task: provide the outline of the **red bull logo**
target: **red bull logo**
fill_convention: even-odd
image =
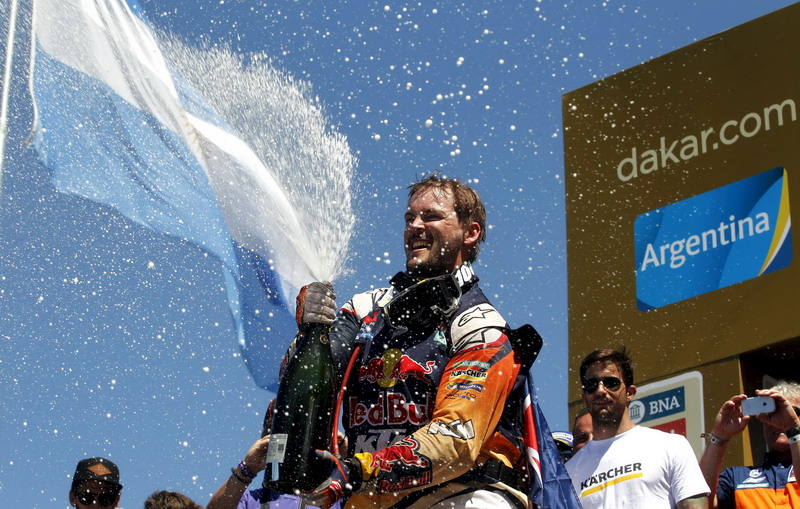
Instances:
[[[423,405],[408,401],[402,394],[388,392],[379,394],[377,403],[371,406],[359,401],[356,397],[349,397],[350,410],[349,421],[352,426],[358,426],[366,422],[374,426],[380,426],[385,425],[398,426],[410,423],[416,426],[424,425],[431,420],[433,405],[433,398],[430,394],[426,394],[426,401]]]
[[[367,363],[359,368],[359,381],[367,381],[371,383],[376,383],[380,386],[386,388],[393,387],[398,381],[413,378],[431,386],[433,382],[427,375],[431,375],[435,366],[435,361],[426,361],[423,365],[397,349],[389,349],[379,358],[370,359]]]
[[[396,444],[380,451],[372,456],[372,466],[380,469],[381,473],[378,482],[378,491],[384,494],[430,483],[432,478],[431,463],[428,457],[418,453],[419,444],[411,435]]]
[[[413,438],[409,436],[391,447],[382,450],[372,456],[373,466],[378,468],[384,472],[391,472],[396,464],[415,467],[426,467],[430,465],[429,459],[422,455],[418,455],[416,451],[419,447],[419,443]]]
[[[378,484],[377,491],[380,493],[391,493],[421,486],[431,483],[432,478],[432,474],[430,471],[426,471],[419,476],[402,476],[396,483],[388,480],[380,480]]]

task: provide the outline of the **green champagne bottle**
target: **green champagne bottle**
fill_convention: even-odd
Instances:
[[[311,491],[326,479],[330,473],[319,466],[315,449],[331,450],[331,441],[333,421],[333,410],[336,396],[335,379],[330,343],[328,337],[330,326],[322,324],[308,324],[299,338],[294,354],[288,361],[280,382],[273,411],[270,445],[267,454],[267,471],[263,485],[264,488],[290,494],[299,491]]]

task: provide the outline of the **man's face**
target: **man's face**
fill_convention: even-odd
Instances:
[[[464,262],[465,236],[468,235],[460,224],[454,206],[453,192],[448,189],[429,188],[416,193],[410,198],[405,216],[404,244],[407,258],[406,267],[410,274],[426,277],[432,277],[451,273]]]
[[[789,440],[786,436],[783,429],[779,429],[762,422],[765,440],[768,451],[780,454],[789,454]],[[787,397],[787,399],[793,407],[800,408],[800,398]]]
[[[576,419],[573,431],[573,454],[585,446],[592,438],[592,418],[591,414],[587,412]]]
[[[85,509],[114,508],[118,507],[120,496],[113,487],[105,483],[96,481],[83,481],[75,491],[70,491],[70,504],[79,509]],[[103,502],[108,502],[105,506],[101,502],[101,498]]]
[[[606,387],[605,383],[600,383],[594,392],[582,391],[583,399],[591,415],[593,428],[600,426],[617,426],[621,421],[635,392],[635,386],[626,386],[622,379],[622,375],[617,365],[612,363],[598,363],[591,364],[586,372],[583,383],[605,379],[609,377],[615,377],[621,381],[619,387],[613,389]]]

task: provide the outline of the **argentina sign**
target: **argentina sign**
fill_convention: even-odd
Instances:
[[[637,305],[640,312],[658,308],[748,280],[787,267],[792,259],[791,227],[787,171],[782,166],[690,198],[638,215],[634,224]]]

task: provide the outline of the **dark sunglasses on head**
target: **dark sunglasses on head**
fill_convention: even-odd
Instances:
[[[109,506],[113,505],[118,495],[114,493],[108,493],[96,494],[88,491],[84,492],[76,493],[76,497],[79,502],[84,505],[90,505],[94,503],[96,498],[99,506]]]
[[[601,383],[606,390],[615,391],[620,387],[622,383],[621,378],[610,376],[609,377],[584,379],[582,388],[585,393],[591,394],[596,391]]]

